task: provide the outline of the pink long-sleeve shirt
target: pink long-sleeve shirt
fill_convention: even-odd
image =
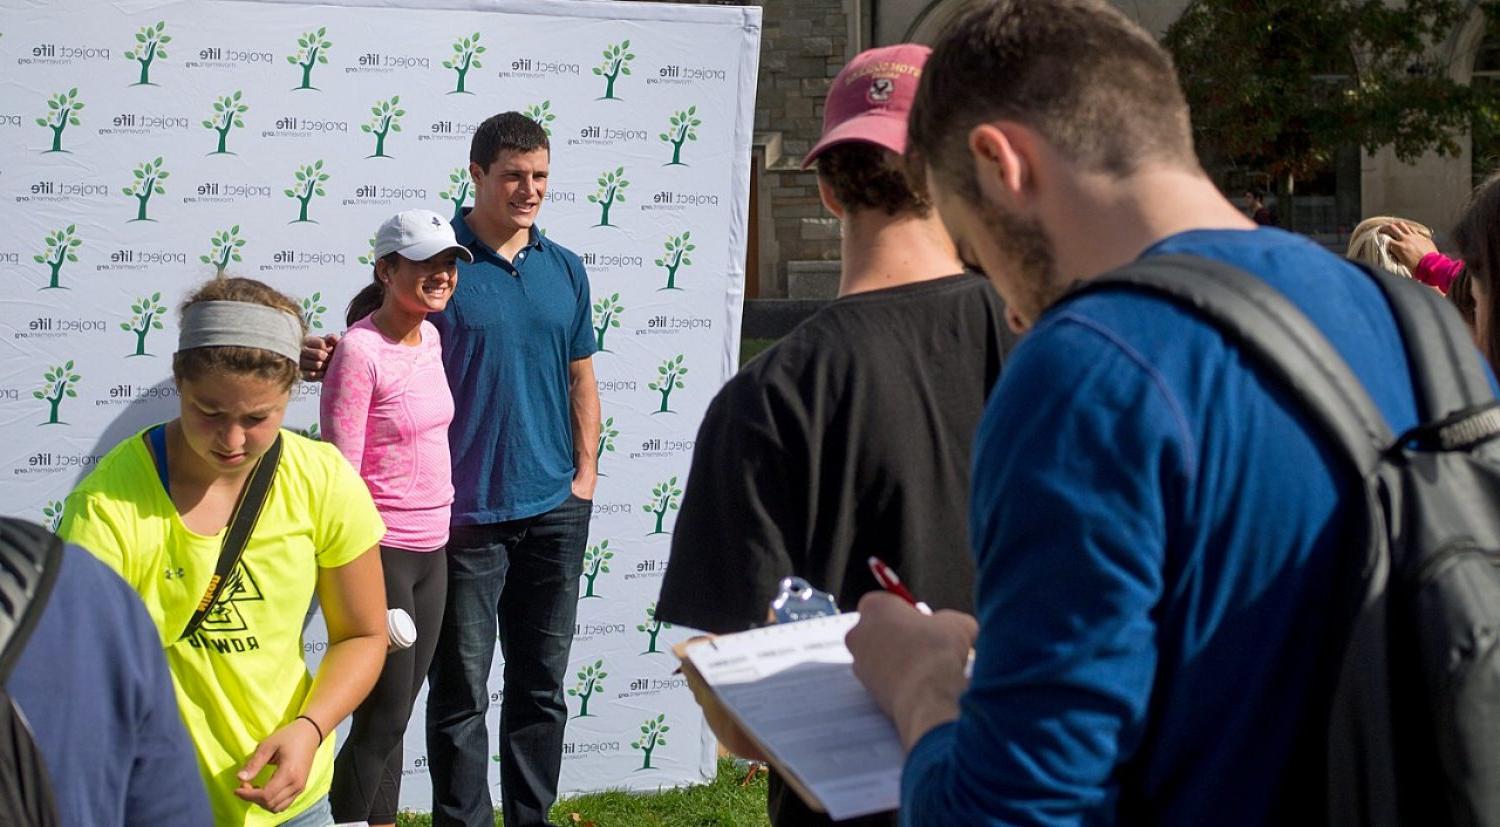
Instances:
[[[367,317],[351,326],[334,351],[323,384],[320,408],[323,437],[334,444],[363,478],[388,529],[381,544],[414,551],[436,550],[447,542],[453,491],[447,431],[454,414],[454,404],[442,364],[439,332],[429,323],[421,322],[421,343],[410,347],[385,337]]]
[[[1413,272],[1413,276],[1416,280],[1434,287],[1444,294],[1448,293],[1451,286],[1461,272],[1464,266],[1461,260],[1450,258],[1439,252],[1430,252],[1422,258]]]

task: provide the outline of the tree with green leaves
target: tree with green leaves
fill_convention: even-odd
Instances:
[[[248,105],[242,101],[242,91],[236,90],[233,94],[220,97],[213,103],[214,115],[211,119],[205,119],[201,124],[206,128],[216,131],[218,135],[217,149],[212,154],[230,154],[227,149],[227,136],[233,128],[244,128],[245,125],[241,117],[248,109]]]
[[[245,240],[239,237],[240,225],[235,225],[230,228],[215,233],[211,240],[212,248],[210,254],[200,255],[200,262],[214,265],[216,270],[215,276],[222,276],[228,267],[230,261],[241,262],[242,258],[240,251],[245,245]]]
[[[648,635],[648,649],[640,654],[657,654],[662,652],[657,648],[658,636],[662,630],[672,628],[672,624],[660,620],[656,615],[656,603],[652,602],[647,609],[645,622],[637,625],[637,631],[642,632]]]
[[[157,85],[151,83],[149,74],[151,66],[155,60],[168,57],[164,46],[173,39],[164,33],[165,27],[164,21],[159,21],[153,25],[144,26],[135,35],[135,45],[124,53],[124,58],[138,62],[140,69],[138,81],[134,85]]]
[[[586,197],[588,202],[598,204],[601,209],[600,221],[594,226],[611,226],[609,219],[610,210],[614,204],[625,202],[624,191],[630,183],[624,176],[624,167],[620,166],[615,170],[604,173],[597,180],[599,191]]]
[[[619,431],[613,427],[615,423],[612,416],[602,421],[596,452],[596,466],[602,469],[602,453],[615,451],[614,438],[619,436]],[[608,476],[601,470],[597,470],[598,476]]]
[[[129,322],[120,323],[121,329],[136,335],[135,351],[129,356],[152,356],[145,351],[146,339],[150,331],[164,329],[161,318],[168,310],[160,303],[161,293],[157,292],[148,298],[140,298],[130,307],[133,314]]]
[[[321,305],[321,292],[315,292],[301,301],[301,315],[308,330],[322,329],[321,317],[323,313],[327,312],[328,307]]]
[[[666,284],[658,290],[676,290],[681,289],[675,285],[675,279],[679,269],[684,266],[691,266],[692,262],[689,255],[696,247],[690,241],[690,231],[684,231],[681,235],[671,236],[665,243],[665,251],[663,257],[656,259],[654,265],[666,269],[668,276]]]
[[[1495,105],[1479,106],[1478,91],[1453,81],[1432,59],[1433,45],[1445,40],[1469,12],[1471,5],[1453,0],[1420,0],[1393,4],[1380,0],[1193,0],[1164,36],[1164,44],[1174,57],[1191,112],[1196,144],[1210,170],[1237,167],[1268,178],[1280,197],[1282,223],[1296,223],[1290,203],[1298,182],[1329,168],[1339,150],[1358,145],[1368,152],[1390,145],[1398,159],[1410,163],[1428,150],[1451,156],[1460,150],[1458,139],[1479,117],[1500,125]]]
[[[648,384],[648,388],[661,394],[660,408],[652,414],[675,413],[669,409],[668,405],[670,396],[673,391],[685,387],[682,378],[688,371],[684,364],[684,357],[681,353],[673,357],[666,359],[658,368],[658,377],[652,382]]]
[[[683,146],[687,141],[697,141],[696,128],[702,124],[702,120],[696,117],[696,105],[675,113],[670,118],[669,130],[660,134],[659,138],[662,142],[670,144],[673,148],[672,160],[665,165],[685,165],[681,160],[681,154]]]
[[[311,77],[313,69],[317,64],[328,64],[327,51],[333,44],[326,39],[326,27],[321,27],[314,32],[305,33],[298,40],[299,51],[295,54],[287,57],[288,62],[302,69],[301,84],[293,91],[306,89],[317,90],[311,84]]]
[[[486,47],[479,45],[480,33],[475,31],[471,36],[465,37],[453,43],[454,54],[448,59],[443,61],[442,66],[454,70],[457,74],[456,88],[448,94],[472,94],[465,89],[466,76],[471,69],[482,68],[482,64],[478,57],[486,51]]]
[[[580,698],[580,712],[575,718],[592,717],[588,711],[589,700],[597,692],[604,688],[602,681],[607,677],[602,658],[577,673],[579,684],[574,688],[567,690],[567,696]]]
[[[664,723],[665,714],[660,714],[653,718],[648,718],[640,728],[641,732],[641,737],[630,745],[632,749],[642,750],[644,757],[643,764],[639,769],[652,769],[651,760],[652,753],[658,747],[667,745],[663,734],[670,731],[670,727]]]
[[[618,315],[625,309],[620,303],[620,294],[617,292],[609,296],[602,298],[593,304],[593,319],[597,350],[604,352],[609,352],[605,346],[605,334],[609,329],[622,327]]]
[[[52,139],[51,148],[45,152],[66,152],[62,147],[62,136],[68,125],[78,126],[81,122],[76,113],[86,106],[77,99],[78,90],[75,86],[66,92],[57,93],[48,99],[49,112],[47,118],[37,118],[35,123],[52,131]]]
[[[543,101],[539,104],[534,104],[526,108],[522,114],[542,127],[545,133],[551,137],[551,123],[556,120],[556,115],[550,111],[550,99]]]
[[[466,167],[457,167],[449,174],[449,186],[438,195],[441,198],[454,204],[453,219],[461,217],[463,207],[469,198],[472,182],[472,178]]]
[[[50,406],[49,420],[43,425],[58,424],[68,424],[60,422],[59,417],[60,404],[64,398],[77,398],[75,386],[81,379],[80,375],[74,372],[74,360],[69,360],[64,365],[51,368],[44,375],[44,383],[42,388],[33,392],[34,398],[47,401]]]
[[[592,70],[594,75],[604,77],[606,81],[605,95],[600,99],[609,99],[618,100],[614,93],[616,81],[622,75],[627,76],[631,74],[629,63],[637,57],[629,51],[630,43],[628,39],[620,43],[611,45],[603,51],[603,62]]]
[[[375,249],[374,251],[376,239],[373,235],[368,241],[369,248],[365,254],[358,257],[358,262],[363,265],[368,266],[373,266],[376,260]]]
[[[124,195],[133,197],[137,200],[138,213],[134,221],[152,221],[148,216],[148,204],[153,195],[164,194],[165,190],[162,181],[169,177],[169,172],[164,169],[162,157],[158,156],[154,160],[143,162],[133,170],[133,181],[121,191]]]
[[[46,236],[44,253],[33,255],[34,262],[47,265],[50,270],[49,284],[41,289],[56,289],[61,288],[59,277],[64,262],[78,262],[77,250],[83,242],[75,236],[76,224],[71,224],[66,227],[52,232]]]
[[[42,513],[46,521],[48,529],[54,533],[59,529],[64,513],[64,503],[60,501],[50,501],[42,508]]]
[[[314,441],[321,441],[321,435],[318,423],[312,423],[305,428],[293,429],[294,432]]]
[[[600,597],[595,592],[596,581],[600,574],[610,573],[609,562],[614,557],[614,553],[609,548],[609,540],[605,539],[596,545],[587,548],[583,562],[583,574],[585,590],[579,599]]]
[[[389,157],[384,152],[385,139],[389,133],[402,131],[399,120],[407,111],[398,107],[400,96],[394,96],[388,100],[381,100],[371,107],[373,116],[370,122],[361,126],[363,132],[373,134],[377,140],[374,153],[368,157]]]
[[[655,516],[655,527],[647,536],[668,533],[663,529],[665,515],[671,511],[678,510],[680,497],[683,492],[677,485],[677,476],[659,484],[653,488],[650,502],[643,507]]]
[[[300,205],[299,217],[293,223],[309,222],[308,213],[310,203],[313,198],[325,196],[326,192],[323,185],[331,176],[323,171],[324,161],[320,159],[311,165],[304,165],[295,172],[296,187],[283,190],[285,195],[298,201]]]

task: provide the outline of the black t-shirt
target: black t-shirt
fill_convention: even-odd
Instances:
[[[715,397],[700,428],[656,613],[661,620],[720,634],[764,625],[778,580],[793,573],[836,596],[842,611],[854,610],[861,595],[878,587],[865,562],[871,554],[887,561],[917,597],[935,607],[973,611],[973,568],[968,546],[967,516],[971,446],[985,402],[1014,338],[1005,324],[1003,303],[984,277],[965,274],[838,298],[744,367]],[[831,823],[810,811],[773,774],[769,802],[772,823],[780,825]],[[893,815],[842,824],[895,824]]]

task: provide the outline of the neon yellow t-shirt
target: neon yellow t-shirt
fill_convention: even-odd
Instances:
[[[209,537],[188,530],[161,484],[145,442],[139,433],[110,451],[68,497],[59,536],[85,547],[129,582],[141,596],[163,640],[182,717],[194,742],[217,825],[277,825],[306,809],[329,791],[335,747],[332,732],[317,752],[303,792],[288,810],[274,815],[235,796],[236,773],[262,740],[300,714],[313,682],[303,659],[302,625],[315,589],[318,569],[343,566],[377,544],[386,531],[364,484],[335,447],[282,430],[284,452],[254,532],[221,598],[191,640],[177,642],[214,573],[224,532]],[[263,784],[269,770],[255,781]]]

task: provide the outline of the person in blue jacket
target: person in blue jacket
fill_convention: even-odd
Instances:
[[[1284,294],[1324,332],[1398,433],[1415,424],[1417,412],[1400,334],[1378,287],[1359,270],[1302,237],[1254,224],[1216,189],[1195,158],[1188,111],[1170,59],[1152,37],[1103,0],[989,0],[949,27],[928,61],[911,118],[908,158],[967,262],[981,267],[1028,330],[1013,353],[982,418],[974,452],[969,534],[976,567],[976,613],[924,616],[890,594],[868,594],[849,639],[857,673],[895,722],[908,751],[902,786],[902,821],[912,824],[1274,824],[1321,820],[1324,731],[1340,620],[1331,606],[1338,582],[1355,576],[1341,552],[1360,548],[1356,482],[1295,400],[1204,321],[1161,298],[1117,290],[1064,300],[1069,285],[1148,256],[1190,253],[1243,268]],[[972,681],[964,678],[972,645]]]

